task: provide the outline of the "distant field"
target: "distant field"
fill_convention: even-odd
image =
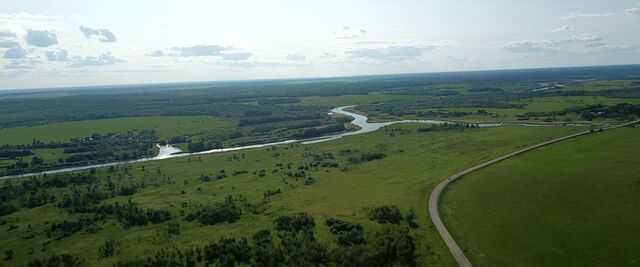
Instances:
[[[96,120],[78,121],[58,123],[28,127],[21,127],[5,129],[0,129],[0,144],[24,144],[31,143],[34,138],[45,142],[52,141],[68,141],[70,138],[77,137],[89,136],[94,133],[102,133],[126,131],[132,129],[154,129],[159,133],[160,139],[166,139],[178,135],[216,128],[227,128],[236,127],[235,122],[228,120],[224,120],[209,116],[155,116],[153,117],[134,117]]]
[[[569,85],[563,88],[563,90],[577,90],[596,91],[605,90],[622,89],[636,87],[640,87],[637,85],[633,85],[634,80],[599,80],[593,81],[584,82],[579,85]]]
[[[497,164],[472,174],[453,184],[444,195],[441,208],[445,221],[453,235],[475,266],[635,266],[640,264],[640,158],[640,128],[623,128],[583,137],[544,148]]]
[[[494,116],[487,116],[471,115],[458,118],[464,120],[490,121],[503,120],[515,120],[517,115],[533,112],[542,112],[559,111],[567,108],[591,105],[615,105],[621,103],[640,104],[640,98],[611,98],[599,96],[559,96],[555,97],[540,97],[522,100],[514,103],[527,105],[523,109],[509,108],[440,108],[424,109],[421,111],[447,111],[452,112],[456,111],[463,112],[476,112],[480,109],[483,109]],[[575,115],[569,115],[559,119],[567,119],[580,120],[579,116]]]
[[[222,236],[249,237],[258,230],[272,227],[273,220],[280,215],[306,211],[316,219],[315,234],[321,241],[331,244],[335,238],[323,223],[326,218],[339,218],[362,224],[366,231],[371,232],[382,227],[368,219],[367,209],[384,205],[398,205],[403,212],[415,210],[419,227],[411,231],[417,243],[418,265],[454,265],[453,260],[432,225],[426,211],[427,197],[433,186],[446,176],[472,165],[523,146],[578,131],[574,127],[507,127],[422,133],[416,131],[417,125],[392,126],[396,131],[383,131],[346,138],[332,142],[309,145],[280,146],[276,149],[261,149],[134,164],[131,171],[120,178],[148,185],[131,197],[133,201],[139,203],[145,208],[168,209],[176,218],[172,220],[181,224],[181,234],[173,237],[165,237],[166,223],[125,230],[112,218],[95,233],[79,232],[67,238],[52,241],[45,252],[41,252],[42,243],[51,240],[41,233],[29,239],[21,238],[31,232],[42,233],[47,228],[46,221],[59,222],[70,217],[53,204],[31,209],[25,209],[4,218],[19,228],[9,232],[4,230],[9,226],[0,226],[0,252],[12,247],[16,254],[15,264],[54,253],[73,252],[85,257],[94,265],[110,266],[118,259],[132,259],[154,254],[157,249],[176,246],[182,248],[205,244]],[[281,189],[282,193],[269,198],[264,213],[256,214],[245,211],[237,223],[207,226],[185,221],[180,215],[181,203],[209,203],[220,200],[229,195],[244,195],[251,203],[260,203],[265,190]],[[336,168],[324,168],[308,170],[316,182],[308,186],[281,173],[272,173],[278,163],[298,165],[311,160],[311,154],[333,153],[343,170]],[[364,152],[380,151],[388,156],[383,159],[354,165],[349,164],[341,153],[347,149]],[[118,242],[118,256],[98,262],[98,247],[111,238]],[[203,174],[215,174],[224,169],[229,174],[236,170],[245,170],[249,173],[210,182],[203,182],[198,178]],[[259,177],[252,173],[261,169],[268,171],[265,177]],[[32,245],[36,250],[35,255],[26,255]],[[126,202],[128,197],[115,197],[119,202]],[[109,174],[100,169],[103,178]]]
[[[376,93],[372,93],[367,95],[349,95],[321,97],[317,96],[301,97],[301,102],[295,104],[304,105],[317,105],[333,107],[343,106],[348,105],[352,105],[369,104],[379,102],[388,102],[396,100],[406,100],[415,99],[417,96],[399,95],[392,95]]]

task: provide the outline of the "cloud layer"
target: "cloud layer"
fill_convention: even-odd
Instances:
[[[27,51],[22,48],[18,46],[17,47],[13,47],[7,50],[4,54],[3,58],[10,59],[18,59],[23,58],[27,55]]]
[[[195,45],[188,47],[173,47],[170,49],[178,54],[175,55],[182,57],[190,57],[211,56],[219,56],[222,51],[226,51],[232,48],[215,45]]]
[[[372,60],[376,61],[387,62],[398,62],[410,60],[414,60],[422,56],[422,52],[430,50],[434,50],[436,48],[433,46],[422,46],[401,45],[397,46],[391,46],[376,48],[362,48],[351,50],[346,53],[348,57],[353,58],[363,58]]]
[[[58,43],[57,35],[53,31],[41,30],[28,30],[25,38],[27,43],[34,46],[39,47],[48,47],[53,45],[57,45]]]
[[[69,61],[69,58],[68,51],[64,49],[60,49],[62,50],[54,51],[45,51],[45,56],[48,61],[57,61],[64,62]]]
[[[71,60],[69,66],[72,67],[96,66],[108,65],[120,63],[124,63],[125,61],[121,59],[114,57],[110,52],[106,52],[99,56],[74,56]]]
[[[79,28],[85,37],[86,38],[93,38],[98,40],[101,42],[115,42],[117,39],[114,34],[107,29],[93,29],[88,27],[80,26]]]

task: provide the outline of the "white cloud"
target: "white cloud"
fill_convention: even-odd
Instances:
[[[6,69],[32,69],[36,67],[34,66],[40,63],[40,61],[34,59],[24,58],[19,58],[21,59],[16,59],[12,60],[9,64],[4,65],[5,70]]]
[[[110,52],[106,52],[99,56],[72,56],[69,66],[73,67],[96,66],[109,65],[126,62],[124,60],[114,57]]]
[[[189,57],[210,56],[219,56],[222,51],[232,50],[230,47],[225,47],[217,45],[196,45],[189,47],[172,47],[171,50],[178,52],[177,56],[184,57]]]
[[[16,36],[16,34],[12,32],[2,32],[4,31],[0,32],[0,37],[7,38],[15,38]]]
[[[82,26],[78,27],[85,37],[86,38],[93,38],[98,40],[101,42],[115,42],[117,39],[113,33],[107,29],[95,29],[87,27]]]
[[[570,32],[574,32],[575,30],[575,29],[569,26],[565,25],[562,26],[554,28],[547,28],[546,32],[547,31],[549,33],[559,33]]]
[[[620,13],[610,13],[612,12],[606,13],[589,13],[573,12],[562,16],[561,19],[566,20],[576,19],[583,18],[595,18],[608,17],[620,15]]]
[[[23,58],[27,55],[28,51],[19,46],[17,46],[9,49],[5,52],[3,58],[8,59],[18,59]]]
[[[592,34],[586,34],[582,35],[577,35],[558,39],[538,40],[524,40],[508,42],[501,46],[502,49],[515,53],[531,53],[554,52],[558,52],[566,49],[565,45],[578,44],[586,43],[585,47],[591,43],[601,42],[603,40],[600,36]]]
[[[539,40],[524,40],[520,41],[514,41],[506,43],[501,48],[508,51],[516,53],[536,53],[554,51],[558,49],[559,45],[557,41]]]
[[[26,42],[31,45],[39,47],[47,47],[53,45],[58,45],[58,40],[56,35],[53,31],[41,30],[27,30],[27,34],[25,38]]]
[[[0,48],[9,48],[14,47],[19,45],[17,36],[15,33],[7,31],[0,31]]]
[[[628,14],[636,16],[640,16],[640,8],[636,7],[632,8],[630,8],[625,10],[625,13]]]
[[[48,61],[59,61],[64,62],[69,61],[69,57],[68,52],[66,49],[59,49],[61,50],[53,51],[45,51],[45,56]]]
[[[150,52],[149,51],[148,56],[155,57],[161,57],[165,56],[164,52],[160,50],[155,50]]]
[[[351,28],[347,26],[343,26],[343,28],[342,29],[338,31],[334,31],[334,38],[339,39],[354,39],[359,38],[368,33],[365,29],[353,30],[351,30]]]
[[[615,46],[603,46],[601,47],[601,51],[605,53],[617,53],[630,52],[634,52],[638,50],[638,46],[637,45],[633,45],[621,46],[613,45]]]
[[[422,56],[423,52],[436,49],[436,46],[425,46],[403,45],[396,46],[392,46],[372,48],[360,48],[351,50],[346,52],[347,56],[351,58],[363,58],[372,60],[380,62],[399,62],[403,61],[414,60]]]
[[[558,39],[559,42],[569,43],[574,42],[592,42],[601,41],[602,39],[600,36],[592,34],[583,34],[585,35],[572,36],[564,38]]]
[[[633,17],[640,17],[640,8],[636,7],[632,7],[620,12],[616,12],[594,13],[589,13],[573,12],[568,14],[561,17],[561,19],[568,20],[574,19],[589,18],[600,18],[620,16],[626,15],[630,15]],[[638,5],[640,6],[640,2]]]

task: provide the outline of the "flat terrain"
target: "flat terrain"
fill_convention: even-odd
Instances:
[[[593,105],[614,105],[620,103],[640,104],[640,98],[616,98],[597,96],[554,96],[552,97],[537,97],[511,102],[515,104],[523,104],[524,108],[482,108],[490,114],[488,115],[480,115],[476,114],[457,117],[443,117],[446,119],[453,120],[474,122],[479,121],[522,121],[517,118],[518,115],[524,115],[528,113],[558,111],[565,109]],[[481,108],[433,108],[431,109],[423,109],[422,111],[468,112],[475,113]],[[549,116],[542,118],[538,118],[538,120],[549,118],[559,121],[578,121],[582,120],[578,114],[572,113],[560,116]],[[418,118],[415,116],[405,116],[405,118]],[[535,117],[529,120],[535,121]]]
[[[350,95],[334,96],[320,97],[316,96],[304,97],[300,98],[300,105],[315,105],[326,106],[332,108],[339,106],[354,105],[371,104],[375,103],[395,101],[404,100],[409,100],[416,97],[415,96],[401,95],[397,95],[374,93],[370,93],[365,95]]]
[[[451,233],[475,266],[628,266],[640,264],[640,258],[637,253],[640,248],[640,168],[640,158],[636,155],[640,148],[640,128],[621,128],[582,137],[543,148],[496,164],[471,174],[452,184],[442,197],[441,212]]]
[[[150,117],[135,117],[108,119],[77,121],[48,124],[46,125],[27,127],[20,127],[5,129],[0,129],[0,144],[30,144],[34,138],[38,140],[46,142],[53,141],[67,141],[72,138],[90,136],[94,133],[106,134],[110,132],[119,133],[134,129],[152,129],[157,131],[160,139],[167,139],[174,136],[219,128],[228,128],[235,127],[235,121],[221,119],[210,116],[152,116]]]
[[[177,218],[171,220],[181,224],[181,235],[170,237],[161,234],[167,223],[124,229],[111,218],[95,233],[79,232],[60,240],[51,240],[44,233],[49,223],[72,219],[75,215],[50,204],[31,209],[24,209],[3,218],[7,222],[3,229],[15,224],[19,228],[9,231],[0,231],[0,251],[12,248],[16,254],[15,263],[24,263],[28,258],[41,257],[55,253],[76,253],[94,264],[107,266],[115,262],[115,258],[98,261],[98,248],[107,240],[114,239],[119,245],[117,259],[131,259],[152,254],[158,249],[175,246],[183,248],[205,244],[222,236],[249,237],[260,229],[269,228],[276,216],[306,211],[316,219],[316,234],[324,243],[335,239],[322,222],[327,218],[332,217],[359,223],[369,232],[381,227],[368,219],[367,209],[384,205],[396,205],[404,212],[415,211],[419,228],[410,231],[417,241],[418,265],[452,265],[453,260],[431,224],[426,209],[426,200],[433,186],[447,175],[514,149],[581,130],[571,127],[508,127],[443,131],[425,133],[415,131],[419,126],[403,125],[373,133],[345,138],[337,141],[307,146],[303,145],[281,146],[276,149],[261,149],[241,152],[175,159],[131,165],[131,170],[117,175],[120,179],[147,184],[130,198],[144,208],[167,209]],[[266,190],[282,189],[282,193],[269,198],[264,212],[255,215],[245,210],[239,222],[204,226],[194,222],[185,222],[180,213],[182,203],[208,203],[221,200],[230,195],[241,195],[258,204]],[[295,167],[310,160],[311,155],[322,155],[330,152],[343,169],[327,168],[312,169],[310,173],[316,182],[309,185],[285,176],[280,172],[271,173],[278,163],[291,164]],[[353,151],[385,153],[386,157],[379,160],[351,165],[342,154],[349,149]],[[223,169],[229,174],[236,170],[245,170],[249,173],[210,182],[202,182],[199,178],[202,174],[214,175]],[[253,173],[261,169],[267,170],[266,176],[260,177]],[[127,202],[127,197],[117,197],[108,201]],[[106,179],[110,174],[100,169],[101,179]],[[41,252],[42,243],[51,241],[45,251]],[[34,255],[26,255],[31,247],[36,248]],[[34,232],[35,237],[23,238]]]

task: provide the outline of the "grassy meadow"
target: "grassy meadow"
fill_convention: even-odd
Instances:
[[[111,132],[116,133],[134,129],[151,129],[156,130],[159,134],[160,139],[167,139],[173,136],[182,135],[188,133],[195,133],[204,130],[231,128],[236,126],[236,122],[232,120],[221,119],[211,116],[151,116],[149,117],[133,117],[108,119],[77,121],[66,122],[27,127],[20,127],[0,129],[0,145],[5,144],[30,144],[34,138],[43,142],[56,141],[67,141],[72,138],[77,137],[85,137],[97,133],[103,134]]]
[[[441,209],[445,221],[454,237],[475,266],[635,266],[640,264],[640,175],[640,158],[637,154],[640,149],[640,128],[622,128],[586,136],[537,150],[496,164],[467,176],[451,185],[442,197]]]
[[[336,141],[311,145],[290,145],[220,154],[196,156],[135,164],[121,167],[117,173],[110,173],[105,169],[97,170],[103,184],[106,178],[138,183],[146,185],[130,198],[145,208],[164,209],[170,211],[175,218],[170,221],[181,223],[181,235],[166,236],[167,223],[125,229],[111,218],[94,233],[80,232],[59,240],[50,239],[44,233],[50,223],[73,219],[75,215],[50,204],[31,209],[25,209],[4,217],[0,233],[0,252],[11,248],[16,254],[11,264],[24,264],[28,259],[44,257],[53,253],[73,253],[81,256],[94,266],[108,266],[119,260],[146,257],[161,248],[174,247],[186,248],[207,243],[223,236],[248,237],[260,229],[269,229],[277,216],[303,211],[310,213],[316,221],[315,234],[322,242],[331,243],[334,238],[322,222],[329,217],[360,223],[368,233],[382,226],[367,219],[368,208],[386,205],[396,205],[404,212],[415,210],[419,227],[410,231],[417,243],[418,265],[450,266],[455,263],[431,224],[426,208],[428,194],[439,181],[450,174],[475,164],[524,146],[578,131],[575,127],[505,127],[429,132],[417,132],[418,125],[399,125],[372,133],[344,138]],[[244,211],[240,220],[234,223],[205,226],[195,222],[186,222],[180,214],[183,203],[208,203],[221,200],[230,195],[246,197],[249,202],[257,203],[264,199],[266,190],[280,189],[282,193],[269,197],[261,214]],[[310,174],[316,182],[306,185],[300,180],[284,176],[277,164],[297,166],[310,162],[313,155],[333,154],[340,168],[311,168]],[[347,153],[378,152],[388,155],[383,159],[356,164],[348,163]],[[117,241],[116,257],[99,260],[99,247],[107,240]],[[224,169],[228,175],[240,169],[248,172],[205,183],[198,178],[202,175],[214,175]],[[104,202],[127,202],[127,197],[120,196]],[[264,177],[254,174],[263,169],[267,171]],[[67,189],[63,188],[56,192],[61,195]]]

